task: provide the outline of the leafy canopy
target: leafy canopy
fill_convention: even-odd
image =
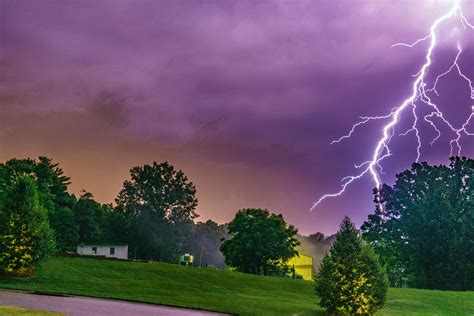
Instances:
[[[117,205],[116,210],[118,215],[113,217],[115,222],[120,221],[124,231],[124,241],[128,242],[132,252],[141,258],[164,261],[175,262],[180,254],[185,251],[188,245],[192,231],[192,220],[197,217],[195,210],[197,203],[195,186],[187,178],[182,171],[176,171],[173,166],[166,162],[161,163],[153,162],[154,164],[131,168],[131,179],[124,182],[123,187],[116,200]]]
[[[105,206],[95,201],[93,195],[88,192],[83,192],[73,209],[74,215],[78,228],[79,241],[87,243],[100,242],[104,242],[108,241],[107,230],[107,222]]]
[[[392,284],[400,285],[406,281],[411,286],[433,289],[474,290],[474,160],[466,158],[453,157],[449,166],[432,166],[425,163],[414,163],[411,169],[399,174],[393,187],[386,185],[377,193],[383,206],[369,217],[362,227],[365,239],[369,241],[384,260],[388,267]]]
[[[262,209],[244,209],[238,211],[235,217],[229,224],[229,232],[231,239],[225,241],[221,246],[221,250],[225,257],[226,263],[234,267],[239,271],[247,273],[268,275],[278,273],[280,269],[290,258],[298,254],[295,248],[299,243],[295,236],[298,230],[293,226],[287,225],[282,215],[277,215]]]

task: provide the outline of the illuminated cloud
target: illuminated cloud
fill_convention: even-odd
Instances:
[[[0,1],[0,155],[3,160],[16,156],[49,155],[61,163],[72,178],[72,189],[77,192],[83,188],[90,190],[103,202],[112,202],[131,166],[152,161],[168,160],[181,169],[196,183],[200,202],[198,210],[203,219],[212,218],[222,222],[231,219],[236,209],[244,207],[264,207],[282,213],[305,233],[320,231],[327,233],[335,231],[343,215],[348,214],[359,223],[373,210],[370,178],[351,188],[343,198],[329,201],[309,215],[308,210],[314,198],[339,185],[338,180],[353,171],[353,162],[365,161],[382,126],[377,124],[361,128],[351,142],[330,146],[330,140],[346,133],[356,117],[367,115],[382,115],[404,100],[412,82],[413,71],[423,63],[425,48],[420,45],[411,49],[392,49],[392,43],[423,37],[434,19],[446,12],[451,3],[440,1],[360,1],[98,1],[20,1]],[[406,168],[415,158],[410,139],[392,143],[394,152],[402,153],[397,160],[387,159],[384,167],[388,176],[383,181],[393,181],[393,174]],[[449,76],[439,85],[445,92],[436,101],[440,104],[469,101],[456,78]],[[425,155],[433,162],[446,162],[446,139],[441,139]],[[454,52],[447,47],[437,52],[436,61],[441,68],[452,62]],[[443,107],[450,119],[459,122],[467,113]],[[463,47],[466,56],[473,56],[472,47]]]

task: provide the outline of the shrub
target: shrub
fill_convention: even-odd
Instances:
[[[316,277],[316,292],[320,298],[320,306],[326,309],[328,313],[342,315],[363,315],[372,314],[384,305],[388,285],[388,281],[385,270],[380,264],[378,258],[370,247],[370,246],[363,243],[350,219],[346,216],[342,222],[334,244],[329,253],[322,261],[319,273]]]

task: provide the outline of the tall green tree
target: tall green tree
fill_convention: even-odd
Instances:
[[[266,275],[279,272],[280,268],[284,268],[287,261],[292,257],[298,254],[295,248],[299,243],[295,236],[298,230],[293,226],[286,223],[282,215],[277,215],[262,209],[244,209],[238,211],[235,217],[229,224],[229,233],[231,237],[222,244],[221,250],[225,257],[226,263],[242,272],[256,274],[262,274]]]
[[[79,241],[79,228],[72,208],[66,207],[60,208],[55,208],[50,212],[49,219],[50,225],[55,232],[56,239],[56,243],[57,251],[61,252],[74,251]]]
[[[388,280],[384,268],[380,265],[378,258],[372,250],[369,245],[364,244],[359,236],[357,231],[350,219],[346,216],[342,222],[334,243],[330,250],[329,254],[325,257],[321,263],[320,269],[315,279],[316,291],[320,299],[319,305],[327,310],[329,314],[356,315],[367,315],[372,314],[384,305],[388,284]]]
[[[154,164],[131,168],[131,179],[124,182],[123,187],[116,200],[117,205],[115,211],[125,217],[116,216],[115,219],[119,219],[127,225],[129,249],[135,255],[140,258],[172,262],[176,262],[179,255],[188,250],[192,232],[192,220],[197,217],[195,210],[197,204],[196,191],[195,187],[180,170],[175,170],[173,166],[166,162],[161,163],[153,162]]]
[[[433,289],[474,290],[474,160],[466,158],[453,157],[449,166],[432,166],[426,163],[414,163],[411,169],[399,174],[393,186],[384,185],[382,189],[376,193],[382,204],[363,226],[364,238],[369,241],[386,262],[393,282],[397,285],[401,283],[399,279],[406,280],[410,286]]]
[[[58,163],[54,163],[50,158],[40,156],[36,162],[35,171],[37,178],[40,201],[47,208],[50,225],[55,232],[56,238],[57,250],[62,251],[73,251],[77,245],[79,239],[77,222],[74,217],[73,209],[76,203],[76,198],[68,192],[68,187],[70,183],[70,178],[64,175],[64,171],[60,168]]]
[[[57,247],[59,251],[73,250],[78,240],[77,230],[77,226],[72,215],[72,209],[76,201],[75,197],[67,192],[70,178],[64,176],[63,171],[57,163],[53,163],[52,160],[46,157],[39,157],[38,160],[29,159],[12,159],[0,165],[0,201],[5,198],[5,192],[1,187],[7,188],[18,175],[29,175],[33,177],[37,187],[39,203],[47,210],[50,225],[53,229],[57,237]]]
[[[78,238],[80,242],[90,243],[93,242],[107,242],[107,215],[103,206],[94,200],[92,193],[88,192],[83,192],[74,207],[73,211],[75,220],[78,226]]]
[[[50,228],[46,211],[42,206],[39,201],[37,189],[34,179],[28,175],[17,175],[12,182],[11,186],[7,189],[4,200],[0,208],[0,231],[2,232],[0,236],[0,267],[8,272],[28,267],[53,252],[55,246],[53,230]]]
[[[107,242],[116,243],[129,243],[131,239],[133,226],[131,222],[132,222],[132,218],[126,214],[115,209],[111,204],[103,205],[106,215],[107,222],[105,228],[106,230]],[[135,252],[131,253],[134,257]]]

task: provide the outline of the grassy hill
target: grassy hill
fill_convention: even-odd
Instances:
[[[316,304],[313,283],[293,279],[249,275],[228,271],[210,270],[160,263],[142,263],[75,258],[52,257],[40,266],[35,277],[28,279],[0,279],[0,288],[60,293],[130,300],[225,312],[243,315],[323,315],[322,311]],[[378,315],[474,315],[474,292],[449,292],[403,289],[390,289],[387,305]]]

